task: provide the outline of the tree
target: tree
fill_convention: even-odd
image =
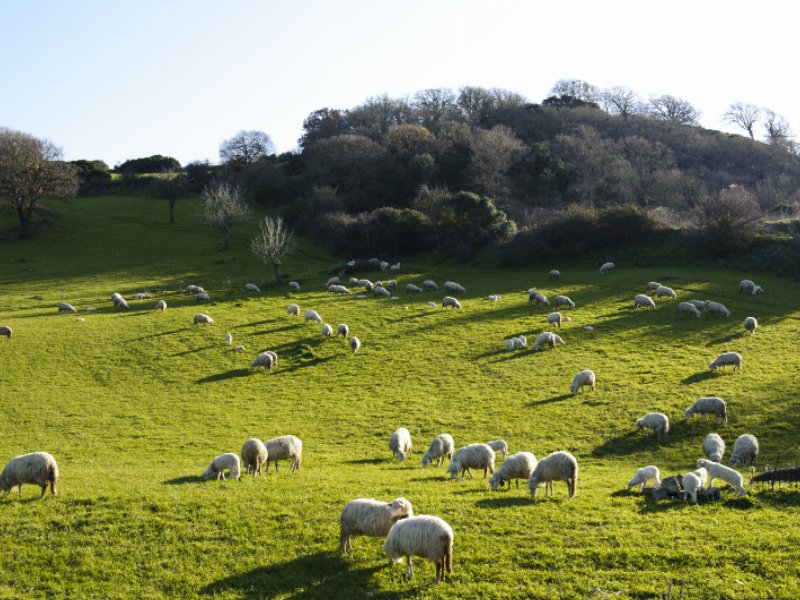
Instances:
[[[240,187],[225,179],[216,179],[206,186],[201,194],[202,204],[199,211],[199,218],[208,225],[218,227],[223,234],[223,249],[229,249],[229,230],[231,225],[247,213],[247,208],[242,200]]]
[[[350,133],[351,131],[345,115],[341,110],[335,109],[324,108],[312,112],[303,122],[303,134],[298,142],[305,152],[311,149],[321,140],[337,135]]]
[[[526,146],[516,137],[511,129],[502,125],[498,125],[489,130],[481,129],[474,132],[471,143],[472,157],[472,166],[478,183],[489,196],[497,200],[507,194],[509,184],[508,173],[513,164],[523,155]]]
[[[129,159],[116,166],[115,170],[120,173],[132,175],[150,173],[160,173],[166,170],[172,169],[177,170],[181,168],[180,162],[172,157],[158,154],[152,156],[133,159]]]
[[[454,92],[447,88],[428,88],[417,92],[414,96],[414,100],[413,105],[417,110],[423,125],[432,132],[438,132],[440,125],[444,122],[459,119],[460,115]]]
[[[236,135],[222,143],[219,150],[221,162],[227,164],[232,164],[247,165],[263,159],[267,157],[274,152],[274,146],[272,140],[266,133],[259,131],[240,131]]]
[[[751,139],[754,140],[754,128],[761,115],[761,110],[756,106],[750,104],[738,102],[733,102],[723,116],[726,122],[737,125],[747,131]]]
[[[75,166],[61,161],[61,149],[48,141],[38,139],[29,134],[0,127],[0,200],[7,202],[19,219],[21,238],[29,238],[32,233],[32,216],[42,210],[42,201],[50,199],[66,201],[74,197],[78,188],[77,170]]]
[[[169,224],[175,223],[174,211],[178,198],[186,194],[188,189],[188,179],[186,174],[175,170],[166,170],[158,181],[157,188],[159,195],[167,200],[169,205]]]
[[[651,116],[662,120],[689,126],[698,126],[700,114],[687,100],[682,99],[669,95],[651,97],[648,103],[649,112]]]
[[[715,195],[706,196],[698,201],[694,210],[694,227],[703,246],[708,250],[722,254],[745,247],[752,241],[756,233],[756,226],[762,215],[755,195],[742,186],[732,185]]]
[[[250,247],[252,252],[266,264],[272,263],[277,283],[281,282],[281,258],[293,249],[293,231],[287,229],[283,224],[282,217],[274,218],[266,215],[260,225],[259,235],[252,239]]]
[[[790,127],[787,121],[780,115],[768,109],[764,109],[764,119],[765,141],[772,145],[780,146],[788,148],[791,144],[790,139],[793,135]]]
[[[576,79],[561,79],[556,82],[550,92],[550,96],[567,96],[586,103],[596,103],[601,99],[601,95],[597,87],[587,82]]]
[[[601,102],[605,110],[611,114],[617,115],[626,118],[641,112],[641,106],[635,91],[629,88],[622,86],[616,86],[603,91],[600,95]]]

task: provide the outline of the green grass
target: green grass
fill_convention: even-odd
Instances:
[[[430,310],[425,303],[444,294],[401,295],[400,301],[329,297],[322,288],[335,259],[305,242],[283,268],[304,290],[290,297],[246,248],[257,219],[234,229],[231,250],[222,253],[219,233],[193,223],[194,199],[179,201],[176,226],[167,225],[167,202],[142,198],[104,197],[79,200],[58,212],[45,233],[27,242],[0,242],[0,323],[14,328],[14,339],[0,338],[0,464],[20,453],[46,449],[59,460],[60,494],[40,502],[33,486],[0,499],[0,535],[5,545],[0,570],[0,598],[75,598],[793,598],[800,597],[800,490],[751,487],[749,497],[735,500],[727,487],[719,504],[694,507],[677,503],[650,503],[623,489],[637,467],[656,463],[664,475],[691,471],[706,433],[717,430],[730,446],[740,433],[755,433],[763,445],[759,464],[798,461],[797,385],[800,283],[757,273],[746,274],[767,290],[763,297],[738,296],[740,273],[679,266],[644,269],[618,261],[616,274],[600,277],[593,260],[559,261],[511,270],[468,269],[435,262],[403,262],[399,283],[453,279],[467,286],[461,313]],[[417,513],[437,514],[456,532],[454,574],[448,583],[433,586],[434,566],[418,559],[413,581],[404,580],[402,566],[386,567],[379,539],[356,538],[354,555],[338,556],[338,513],[347,501],[357,497],[411,499]],[[581,465],[577,497],[568,501],[564,484],[556,483],[556,497],[533,501],[526,489],[492,493],[485,480],[446,481],[444,468],[421,469],[421,456],[434,435],[452,432],[458,445],[504,437],[513,451],[530,450],[540,457],[561,448],[575,453]],[[267,438],[290,432],[304,440],[303,470],[289,475],[286,462],[262,478],[203,483],[198,478],[214,455],[239,449],[248,436]],[[546,328],[547,309],[530,307],[525,292],[530,286],[571,296],[578,305],[562,332],[566,347],[539,353],[503,351],[503,339],[523,332],[530,340]],[[673,301],[659,301],[657,310],[631,310],[632,298],[653,278],[673,287],[681,298],[717,299],[729,305],[733,317],[679,317]],[[329,324],[347,323],[364,345],[354,357],[341,339],[322,341],[318,327],[285,315],[290,301],[319,311]],[[729,423],[679,419],[696,397],[713,394],[728,399]],[[663,443],[635,433],[634,419],[653,409],[669,414],[673,429]],[[410,429],[416,450],[405,464],[392,460],[386,442],[398,425]],[[724,349],[743,352],[744,371],[709,374],[706,364]],[[596,393],[568,394],[570,379],[581,368],[593,368],[599,379]],[[274,373],[249,372],[251,358],[266,348],[279,352],[280,364]],[[213,299],[201,309],[179,291],[189,283],[204,285]],[[115,290],[128,297],[132,310],[117,313],[108,299]],[[55,312],[60,300],[74,303],[84,321]],[[216,323],[209,327],[191,327],[193,314],[207,310]],[[752,314],[762,325],[755,336],[744,335],[741,321]],[[247,350],[237,354],[221,341],[228,330]],[[262,295],[245,297],[240,288],[247,280],[261,286]],[[160,297],[170,304],[164,315],[150,310]],[[549,283],[546,273],[560,267],[563,280]],[[491,292],[503,296],[499,304],[482,300]],[[153,298],[133,301],[133,293],[145,291]]]

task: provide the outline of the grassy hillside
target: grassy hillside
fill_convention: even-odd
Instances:
[[[45,449],[57,458],[61,470],[60,495],[40,502],[34,486],[0,499],[0,532],[6,549],[0,568],[0,597],[203,598],[787,598],[800,596],[800,491],[751,487],[747,498],[734,499],[728,487],[717,505],[650,503],[623,489],[637,467],[656,463],[664,475],[691,471],[706,433],[718,431],[731,448],[737,435],[753,432],[762,443],[759,464],[798,461],[798,283],[757,273],[746,274],[766,289],[764,296],[738,296],[739,272],[676,267],[648,270],[618,262],[615,274],[601,277],[588,260],[509,270],[473,270],[432,263],[403,263],[399,283],[454,279],[467,287],[460,313],[428,309],[443,293],[400,294],[400,301],[329,297],[322,288],[335,261],[317,248],[302,246],[284,268],[304,289],[290,298],[246,248],[255,221],[235,229],[229,252],[220,252],[220,234],[192,223],[193,200],[179,201],[178,225],[168,227],[166,201],[111,197],[79,200],[56,219],[46,234],[27,242],[0,242],[0,323],[13,327],[13,340],[0,339],[0,464],[21,453]],[[433,586],[434,566],[417,559],[416,577],[407,583],[400,565],[387,569],[378,539],[356,538],[354,555],[337,555],[339,510],[353,497],[411,499],[417,513],[437,514],[455,528],[455,573],[445,585]],[[492,493],[485,480],[447,481],[445,468],[421,468],[421,456],[435,434],[452,432],[458,446],[503,437],[514,451],[530,450],[540,458],[560,448],[575,453],[581,465],[577,497],[568,501],[563,483],[555,483],[556,497],[532,501],[526,488]],[[287,463],[259,478],[243,476],[242,481],[204,482],[198,477],[215,455],[238,450],[250,435],[264,439],[288,433],[304,440],[303,469],[290,475]],[[524,290],[568,294],[578,304],[561,334],[567,346],[543,352],[506,352],[501,341],[522,332],[530,339],[545,329],[548,309],[530,307]],[[632,310],[632,297],[654,278],[674,287],[681,299],[710,298],[727,303],[733,317],[682,317],[666,299],[654,310]],[[323,341],[318,328],[285,315],[290,301],[319,311],[329,324],[347,323],[364,345],[354,357],[341,339]],[[681,421],[684,408],[703,395],[719,395],[729,402],[730,422]],[[635,432],[634,419],[654,409],[669,414],[673,429],[662,443]],[[386,442],[398,425],[410,429],[416,449],[407,462],[392,461]],[[744,355],[744,371],[709,373],[706,364],[724,349]],[[598,373],[597,392],[567,393],[572,375],[585,367]],[[247,369],[256,352],[275,349],[281,362],[272,374]],[[212,304],[199,308],[180,289],[197,282],[211,293]],[[108,297],[116,290],[130,300],[130,311],[115,312]],[[55,311],[61,299],[75,305],[84,321]],[[752,314],[762,326],[754,336],[745,335],[741,321]],[[192,315],[207,310],[215,325],[193,328]],[[262,295],[245,297],[240,286],[249,280],[262,286]],[[227,331],[247,350],[237,354],[221,340]],[[159,297],[170,304],[164,315],[151,310]],[[546,280],[551,267],[562,269],[561,282]],[[153,298],[134,301],[133,294],[146,290]],[[503,296],[498,304],[483,300],[491,292]]]

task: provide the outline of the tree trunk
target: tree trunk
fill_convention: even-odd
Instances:
[[[222,228],[223,234],[223,250],[227,250],[229,247],[229,229],[228,227],[224,227]]]
[[[279,284],[282,278],[281,269],[281,264],[279,260],[277,260],[273,262],[274,271],[275,271],[276,282]]]
[[[176,199],[169,199],[169,223],[171,224],[175,223],[175,221],[174,212],[176,203]]]
[[[31,222],[31,217],[30,212],[26,212],[22,206],[17,206],[16,210],[19,220],[20,224],[20,228],[19,232],[20,236],[20,239],[26,239],[30,237],[32,233]]]

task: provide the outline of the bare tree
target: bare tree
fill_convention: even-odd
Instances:
[[[252,252],[266,264],[272,264],[275,272],[276,282],[281,282],[281,258],[293,249],[293,231],[287,229],[284,225],[281,217],[275,218],[266,215],[260,225],[260,233],[252,239],[250,247]]]
[[[597,87],[585,81],[576,79],[561,79],[556,82],[550,92],[550,96],[568,96],[582,101],[595,103],[599,101],[600,97],[600,93]]]
[[[755,105],[739,102],[735,102],[730,105],[728,110],[722,115],[726,122],[737,125],[747,131],[751,139],[754,140],[754,128],[761,115],[761,110]]]
[[[414,96],[413,106],[418,112],[424,126],[433,132],[437,132],[441,123],[450,120],[458,120],[460,113],[457,104],[457,99],[455,94],[450,88],[428,88],[417,92]]]
[[[221,162],[225,163],[244,164],[250,164],[267,157],[274,152],[274,146],[270,137],[263,131],[241,131],[231,138],[222,143],[219,150]]]
[[[77,170],[74,165],[61,161],[61,149],[48,141],[38,139],[26,133],[0,127],[0,201],[7,202],[19,219],[21,239],[28,238],[32,233],[32,216],[42,210],[42,201],[49,199],[66,201],[74,197],[78,188]]]
[[[698,126],[699,122],[700,112],[695,109],[689,101],[669,95],[651,97],[648,103],[649,113],[654,117],[662,120],[689,126]]]
[[[768,109],[764,109],[764,117],[765,141],[773,145],[782,146],[787,148],[791,147],[791,140],[793,134],[787,121],[780,115]]]
[[[223,234],[223,249],[229,249],[229,229],[233,223],[247,214],[247,208],[242,199],[240,187],[225,179],[217,179],[203,189],[201,196],[203,202],[199,211],[199,218],[208,225],[218,227]]]
[[[626,118],[635,114],[642,112],[641,104],[635,91],[629,88],[622,86],[616,86],[603,91],[600,96],[601,103],[607,112]]]
[[[516,137],[511,129],[502,125],[498,125],[489,130],[479,129],[474,132],[471,142],[472,158],[472,165],[477,181],[488,195],[495,200],[501,199],[508,191],[508,172],[513,164],[521,157],[525,149],[524,144]]]

